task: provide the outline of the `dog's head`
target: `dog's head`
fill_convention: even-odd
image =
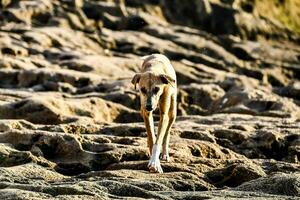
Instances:
[[[147,73],[136,73],[131,82],[135,85],[135,89],[137,83],[139,86],[141,101],[142,106],[148,111],[152,111],[155,110],[158,104],[160,98],[166,86],[170,86],[175,87],[175,80],[169,76],[164,74],[157,75],[149,72],[145,72]]]

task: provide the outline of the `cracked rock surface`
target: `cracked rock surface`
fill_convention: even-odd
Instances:
[[[256,1],[238,0],[229,1],[219,0],[172,1],[168,0],[11,0],[0,0],[0,199],[161,199],[165,200],[178,199],[295,199],[300,198],[300,35],[275,19],[262,16]],[[178,80],[178,117],[171,132],[170,149],[171,162],[161,162],[164,174],[149,173],[147,166],[149,158],[145,129],[139,111],[139,95],[130,82],[134,74],[139,71],[142,56],[154,53],[162,53],[169,57],[176,71]],[[159,116],[158,111],[154,116],[156,122]]]

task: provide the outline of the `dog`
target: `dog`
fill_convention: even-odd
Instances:
[[[165,56],[161,54],[154,54],[143,57],[143,61],[142,68],[140,73],[135,74],[131,82],[134,86],[139,85],[141,108],[141,114],[143,118],[147,133],[147,141],[151,157],[148,165],[150,172],[157,173],[162,173],[163,171],[161,167],[160,160],[168,161],[170,160],[169,153],[169,148],[170,130],[176,118],[177,91],[176,74],[174,69],[169,59]],[[153,111],[159,108],[160,113],[160,117],[157,134],[157,138],[154,131]]]

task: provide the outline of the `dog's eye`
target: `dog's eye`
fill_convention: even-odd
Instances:
[[[145,92],[147,92],[145,87],[142,87],[141,90],[142,93],[145,94],[147,93]]]
[[[153,90],[154,93],[158,93],[159,89],[159,87],[155,87]]]

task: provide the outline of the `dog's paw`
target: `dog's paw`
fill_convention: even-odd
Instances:
[[[150,172],[153,173],[163,173],[162,166],[161,168],[160,160],[158,159],[154,159],[156,160],[150,160],[148,166]]]
[[[168,161],[170,161],[170,157],[169,154],[161,154],[161,157],[160,157],[162,161],[170,162]]]

